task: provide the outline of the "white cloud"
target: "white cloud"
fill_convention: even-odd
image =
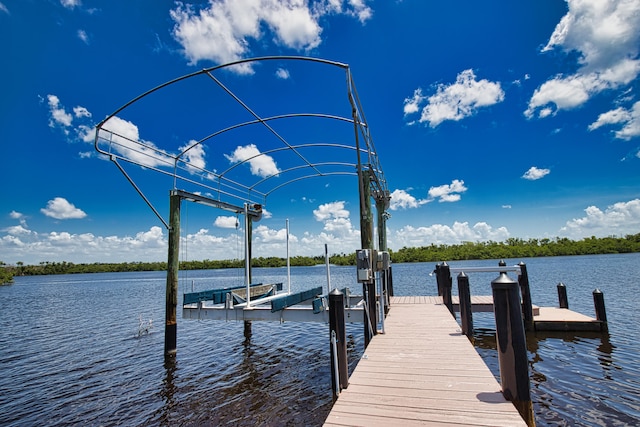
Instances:
[[[321,240],[340,238],[346,239],[345,242],[355,240],[359,235],[359,231],[355,230],[350,220],[350,213],[345,207],[345,201],[337,201],[329,203],[323,204],[313,211],[314,217],[316,220],[324,223],[323,232],[319,237]],[[308,242],[310,236],[306,236]]]
[[[184,54],[191,65],[206,59],[221,64],[238,60],[249,55],[252,43],[263,44],[268,36],[276,45],[297,50],[308,51],[320,45],[322,30],[320,23],[321,18],[329,14],[343,14],[356,17],[362,24],[372,16],[372,11],[366,4],[365,0],[349,0],[345,1],[331,0],[325,2],[311,3],[299,0],[210,0],[206,6],[198,10],[194,6],[178,2],[175,9],[171,10],[170,15],[174,22],[173,36],[183,46]],[[250,64],[243,64],[235,68],[235,72],[247,74],[254,72]]]
[[[193,172],[201,171],[206,168],[205,154],[205,148],[203,144],[194,145],[198,141],[192,140],[183,146],[179,147],[178,151],[182,152],[188,148],[191,147],[183,156],[181,159],[186,163],[189,170]]]
[[[214,225],[217,227],[229,229],[234,229],[238,227],[239,227],[239,220],[237,217],[233,216],[219,216],[214,220]]]
[[[85,30],[78,30],[77,33],[78,38],[86,44],[88,45],[89,43],[89,38]]]
[[[530,118],[540,109],[539,117],[545,117],[560,110],[575,108],[585,103],[593,96],[605,90],[616,89],[629,83],[637,77],[640,72],[640,61],[637,57],[640,43],[640,3],[636,0],[616,0],[612,1],[590,0],[567,0],[569,10],[556,27],[543,51],[550,51],[557,47],[567,52],[577,52],[579,56],[578,63],[579,67],[576,73],[568,76],[558,75],[552,78],[537,88],[529,102],[525,115]],[[553,108],[548,106],[553,103]]]
[[[543,169],[533,166],[523,174],[522,178],[529,180],[537,180],[542,178],[550,173],[550,169]]]
[[[113,116],[104,123],[100,131],[100,136],[106,141],[111,141],[111,149],[124,157],[144,166],[154,167],[159,166],[174,166],[173,157],[169,155],[166,151],[157,148],[153,142],[142,140],[140,137],[138,127],[132,122]]]
[[[22,225],[16,225],[18,226],[13,226],[5,228],[4,230],[7,234],[12,235],[30,234],[31,232],[32,231],[26,228]]]
[[[622,107],[620,107],[599,115],[598,119],[587,128],[590,130],[594,130],[606,125],[622,124],[622,128],[615,132],[615,138],[627,140],[640,135],[640,101],[638,101],[628,110]]]
[[[404,100],[404,111],[405,115],[417,112],[422,108],[420,123],[428,123],[433,129],[446,120],[458,121],[475,114],[480,108],[491,106],[504,100],[504,93],[499,82],[491,82],[485,79],[477,80],[474,71],[469,69],[458,74],[456,82],[449,85],[441,84],[437,86],[436,93],[430,97],[423,96],[421,89],[416,89],[411,97]],[[426,99],[427,103],[423,108],[422,106]]]
[[[439,202],[458,202],[461,198],[461,193],[463,193],[468,189],[464,185],[464,180],[453,180],[451,184],[447,184],[430,188],[428,192],[429,200],[439,199]]]
[[[41,211],[44,215],[57,219],[80,219],[86,217],[86,213],[72,204],[68,202],[65,198],[60,197],[56,197],[48,202],[46,208],[42,208]]]
[[[392,210],[405,209],[414,208],[418,207],[418,203],[417,199],[404,190],[396,189],[391,194],[391,199],[389,208]]]
[[[609,206],[603,211],[599,208],[595,206],[590,206],[585,209],[586,216],[567,221],[565,227],[561,228],[561,232],[575,238],[585,237],[593,235],[600,237],[611,235],[623,235],[636,233],[640,224],[640,199],[634,199],[627,202],[619,202]]]
[[[12,219],[21,219],[25,216],[21,213],[16,211],[11,211],[10,214],[9,214]]]
[[[251,172],[254,175],[263,177],[267,177],[280,174],[280,170],[271,156],[261,153],[258,149],[255,144],[251,144],[244,146],[238,146],[231,155],[224,155],[231,163],[248,162],[250,166]]]
[[[276,71],[276,76],[281,79],[285,80],[290,78],[290,74],[289,71],[283,68],[278,68]]]
[[[3,12],[7,14],[11,14],[10,13],[8,9],[4,4],[0,2],[0,12]]]
[[[343,218],[348,218],[350,215],[349,211],[345,209],[345,201],[336,201],[329,203],[323,204],[313,211],[314,216],[317,221],[324,221],[332,219]]]
[[[50,94],[47,97],[51,118],[49,122],[49,126],[52,127],[59,125],[65,128],[71,126],[73,118],[71,114],[66,112],[63,106],[61,106],[60,101],[58,97]]]
[[[393,233],[389,238],[389,246],[398,248],[427,246],[431,244],[457,244],[463,241],[503,241],[509,237],[509,232],[506,227],[494,228],[485,222],[478,222],[471,228],[468,222],[456,222],[451,226],[440,224],[436,224],[426,227],[415,227],[408,225]]]
[[[81,0],[60,0],[61,5],[66,8],[72,9],[77,6],[80,6],[81,4]]]

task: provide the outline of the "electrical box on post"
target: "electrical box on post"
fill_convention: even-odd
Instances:
[[[356,259],[357,277],[357,281],[361,283],[366,283],[370,282],[374,280],[374,260],[375,260],[373,251],[370,249],[361,249],[356,251]]]
[[[385,251],[380,251],[377,255],[377,270],[380,271],[385,271],[389,269],[391,263],[390,256],[389,252]]]

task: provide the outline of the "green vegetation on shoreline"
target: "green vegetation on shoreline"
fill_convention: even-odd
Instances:
[[[433,245],[416,248],[403,247],[397,251],[390,250],[392,262],[397,263],[451,261],[461,260],[518,258],[577,255],[629,253],[640,252],[640,233],[623,237],[586,238],[577,242],[566,238],[524,240],[517,238],[510,238],[503,242],[465,242],[455,245]],[[166,270],[166,262],[140,262],[77,264],[66,262],[42,262],[38,265],[24,265],[21,261],[14,266],[8,266],[0,261],[0,283],[4,284],[12,281],[13,276],[111,272],[146,271],[159,271]],[[179,269],[192,270],[230,268],[243,268],[244,260],[203,260],[201,261],[182,261]],[[290,258],[291,266],[311,266],[325,263],[324,256],[307,257],[302,255]],[[252,259],[252,267],[286,267],[286,259],[274,257]],[[355,265],[355,252],[350,254],[330,255],[330,262],[335,265]]]

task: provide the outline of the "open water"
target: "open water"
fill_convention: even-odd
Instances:
[[[265,425],[321,425],[331,409],[328,326],[321,323],[253,323],[251,335],[245,336],[242,322],[178,321],[178,352],[174,361],[166,363],[163,355],[165,274],[161,272],[143,272],[29,277],[17,277],[13,285],[0,287],[0,426],[50,426]],[[596,287],[604,291],[610,330],[609,334],[532,334],[528,337],[532,396],[538,426],[613,426],[640,425],[640,345],[639,340],[640,254],[631,254],[506,260],[510,265],[522,261],[527,263],[534,305],[557,305],[556,283],[563,282],[567,285],[570,308],[593,316],[592,292]],[[394,289],[396,295],[432,295],[436,293],[435,276],[429,276],[435,264],[394,264]],[[181,273],[180,293],[243,284],[242,272],[232,269]],[[474,314],[476,347],[496,376],[498,372],[492,316]],[[326,285],[326,272],[323,266],[292,268],[292,291]],[[360,290],[353,267],[331,267],[331,286]],[[350,366],[352,370],[363,351],[362,325],[347,325]],[[472,294],[491,294],[490,282],[497,273],[470,273]],[[254,282],[286,282],[286,269],[253,269]],[[496,261],[450,262],[453,267],[469,265],[497,265]],[[154,322],[150,332],[139,334],[140,319]]]

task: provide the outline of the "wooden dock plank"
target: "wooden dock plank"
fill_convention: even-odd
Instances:
[[[504,399],[497,381],[444,305],[439,297],[418,298],[414,297],[393,297],[392,307],[385,321],[385,334],[379,334],[373,338],[350,378],[348,388],[341,393],[326,421],[325,426],[373,426],[406,425],[449,426],[458,425],[481,426],[526,426],[514,405]]]

